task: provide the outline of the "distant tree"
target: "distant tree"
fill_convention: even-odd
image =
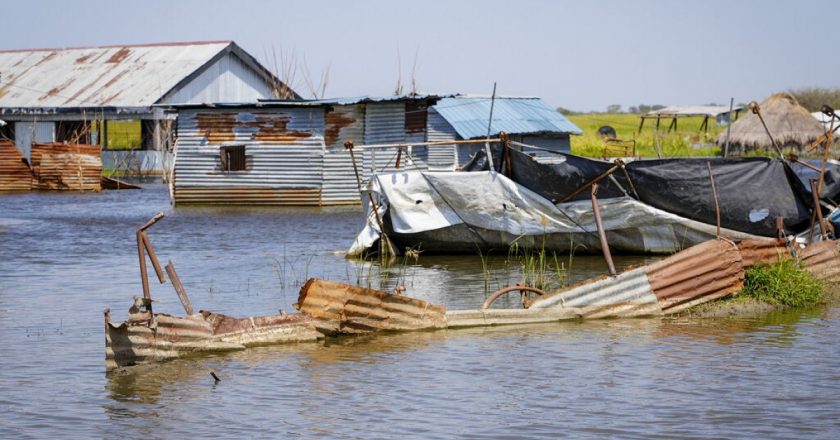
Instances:
[[[704,106],[719,106],[721,105],[715,102],[712,102],[704,104]]]
[[[643,114],[645,114],[651,111],[651,106],[649,105],[644,104],[640,104],[638,107],[639,112]]]
[[[800,105],[812,112],[819,111],[822,105],[826,104],[836,109],[840,108],[840,88],[828,88],[810,87],[791,90],[789,92],[796,98]]]
[[[607,105],[606,112],[609,113],[621,113],[621,105],[617,104]]]
[[[651,111],[655,111],[660,110],[665,108],[667,106],[656,104],[658,105],[652,105],[651,107]]]
[[[579,112],[562,107],[558,107],[557,106],[556,111],[564,115],[575,115],[581,113]]]
[[[628,113],[635,114],[640,113],[640,111],[638,107],[634,106],[630,106],[627,111]]]

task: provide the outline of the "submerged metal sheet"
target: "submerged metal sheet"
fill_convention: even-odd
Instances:
[[[30,191],[32,184],[32,175],[29,167],[25,164],[23,155],[12,142],[0,140],[0,191]]]
[[[662,311],[643,268],[639,268],[625,272],[614,277],[604,277],[586,281],[563,291],[537,300],[531,305],[530,309],[559,308],[578,308],[582,317],[590,318],[656,316],[661,315]]]
[[[107,310],[105,317],[106,343],[106,368],[110,369],[152,362],[165,361],[196,352],[240,350],[253,345],[273,344],[312,341],[323,336],[313,328],[310,317],[302,315],[278,315],[238,319],[215,313],[205,312],[183,317],[176,317],[164,314],[155,315],[154,324],[150,324],[148,313],[132,313],[127,321],[119,325],[111,324]]]
[[[743,288],[744,272],[740,251],[734,243],[727,240],[716,239],[691,247],[672,256],[649,265],[644,268],[653,291],[664,313],[668,314],[678,312],[698,304],[721,298],[739,291]]]
[[[52,190],[83,191],[101,191],[102,162],[100,155],[100,147],[96,145],[66,144],[53,143],[51,144],[33,144],[31,152],[31,164],[35,179],[32,184],[35,189]]]
[[[302,312],[320,320],[314,325],[323,331],[343,333],[364,333],[383,330],[413,330],[446,327],[445,307],[415,299],[357,286],[317,279],[310,279],[301,289],[296,307]]]
[[[827,283],[836,283],[840,282],[840,242],[832,240],[827,240],[815,243],[808,246],[798,252],[798,256],[804,268],[822,282]]]

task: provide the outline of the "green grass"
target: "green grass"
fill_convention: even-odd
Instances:
[[[700,131],[703,117],[687,117],[679,119],[677,130],[667,133],[670,120],[661,120],[657,137],[654,130],[655,120],[647,120],[641,134],[638,130],[640,119],[639,114],[623,114],[590,113],[567,116],[568,118],[584,132],[581,136],[571,136],[571,150],[573,154],[592,157],[601,157],[603,153],[603,142],[598,133],[600,126],[609,125],[615,129],[618,138],[624,140],[636,139],[636,156],[647,157],[657,157],[655,145],[658,137],[662,157],[703,156],[720,155],[721,148],[713,144],[718,135],[726,127],[719,127],[710,117],[708,132]]]
[[[746,272],[744,288],[739,296],[744,296],[768,303],[790,307],[800,307],[818,304],[823,300],[823,285],[806,271],[798,267],[794,261],[787,260],[771,265],[759,265],[749,268]]]
[[[142,147],[141,124],[139,120],[130,120],[128,121],[107,121],[108,137],[108,149],[112,150],[129,149],[134,149]]]

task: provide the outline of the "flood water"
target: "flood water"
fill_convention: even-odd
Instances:
[[[832,307],[772,314],[758,319],[632,319],[337,338],[318,343],[256,348],[230,354],[203,356],[105,374],[103,309],[111,308],[113,321],[125,320],[133,296],[141,295],[134,230],[160,210],[167,216],[148,233],[162,263],[172,259],[195,307],[240,316],[272,314],[281,308],[291,312],[301,283],[314,276],[390,289],[405,284],[406,294],[456,309],[475,308],[498,286],[518,281],[522,274],[500,254],[484,264],[479,256],[445,257],[421,256],[384,270],[377,264],[348,261],[342,256],[362,224],[359,208],[313,209],[171,208],[165,186],[151,184],[141,191],[111,191],[98,194],[25,193],[0,197],[0,438],[165,438],[188,437],[285,438],[560,438],[838,438],[840,434],[840,308]],[[180,303],[170,285],[151,282],[156,311],[182,315]],[[604,272],[600,258],[580,257],[571,261],[571,277],[576,280]],[[620,258],[619,266],[644,263],[642,258]],[[211,369],[223,380],[214,384]],[[505,305],[517,307],[514,297]],[[568,267],[567,255],[558,257]]]

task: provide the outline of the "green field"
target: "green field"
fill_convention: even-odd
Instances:
[[[667,133],[670,119],[662,119],[657,136],[654,129],[655,120],[647,120],[641,134],[638,130],[640,119],[638,114],[587,113],[566,116],[584,132],[581,136],[571,136],[571,150],[573,154],[592,157],[601,157],[604,152],[604,143],[598,134],[598,130],[601,126],[608,125],[614,128],[619,139],[636,141],[636,156],[649,157],[658,157],[655,145],[658,141],[662,157],[695,156],[719,155],[722,149],[713,143],[718,135],[726,127],[720,127],[710,118],[708,131],[704,132],[700,130],[704,117],[687,117],[679,119],[677,130]]]
[[[108,135],[108,149],[113,150],[141,148],[142,143],[141,132],[141,125],[139,120],[131,120],[127,121],[107,121]]]

